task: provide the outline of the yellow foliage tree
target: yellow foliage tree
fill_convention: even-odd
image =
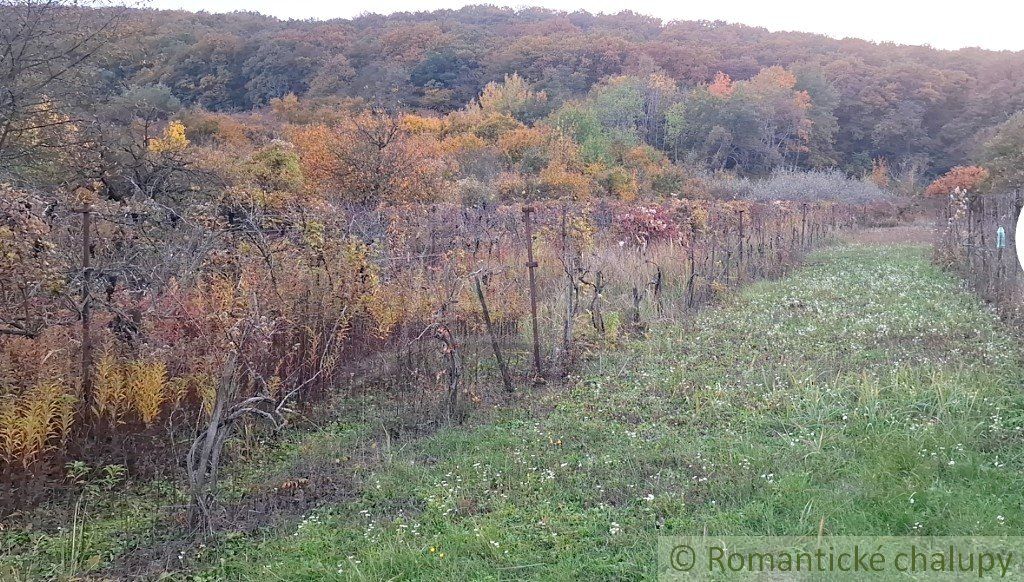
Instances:
[[[189,145],[189,141],[186,136],[186,129],[184,124],[180,121],[174,120],[169,123],[165,129],[162,137],[150,139],[148,143],[148,149],[154,153],[177,152],[184,150]]]
[[[444,123],[442,119],[435,117],[428,117],[411,114],[406,114],[401,117],[400,122],[400,127],[405,131],[411,134],[429,134],[440,137],[444,128]]]
[[[516,73],[506,75],[502,83],[491,82],[486,85],[474,107],[485,114],[498,114],[520,119],[534,109],[544,104],[547,100],[547,95],[543,92],[535,92],[531,90],[528,82]]]

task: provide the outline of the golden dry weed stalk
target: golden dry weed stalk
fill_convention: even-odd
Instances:
[[[128,409],[129,399],[125,384],[123,370],[112,354],[108,346],[97,363],[95,383],[95,402],[93,406],[93,411],[95,415],[100,417],[105,416],[115,425],[121,424]]]
[[[3,404],[0,408],[0,458],[10,464],[19,464],[26,469],[44,453],[54,448],[66,438],[72,426],[77,398],[66,391],[64,386],[54,381],[37,385],[18,396],[10,395],[3,398]]]
[[[130,387],[132,400],[135,410],[146,425],[150,425],[159,417],[163,404],[169,400],[166,366],[161,361],[137,361],[128,366],[127,383]]]
[[[188,392],[189,380],[184,378],[168,379],[166,365],[158,360],[142,360],[120,363],[108,347],[97,364],[95,402],[93,412],[100,417],[106,417],[113,426],[124,424],[132,416],[148,426],[152,424],[168,406],[178,406]]]

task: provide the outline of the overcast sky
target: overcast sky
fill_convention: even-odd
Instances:
[[[770,30],[795,30],[820,33],[839,38],[854,37],[905,44],[928,44],[935,47],[952,49],[973,46],[996,50],[1024,50],[1024,4],[1018,0],[975,0],[966,2],[881,0],[717,0],[635,1],[615,0],[561,0],[499,1],[485,3],[512,7],[539,6],[569,11],[584,9],[593,12],[615,13],[627,9],[669,20],[722,20],[764,27]],[[285,18],[349,18],[365,12],[384,13],[452,8],[481,2],[462,0],[376,0],[372,2],[354,2],[346,0],[151,0],[145,4],[157,8],[181,8],[194,11],[227,12],[237,10],[250,10]]]

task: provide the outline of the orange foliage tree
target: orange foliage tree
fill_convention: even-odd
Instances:
[[[732,96],[735,90],[731,77],[723,72],[717,72],[711,84],[708,85],[708,93],[716,97],[727,99]]]
[[[925,196],[946,196],[959,189],[965,192],[976,194],[980,188],[989,179],[989,172],[984,168],[976,166],[956,166],[930,184],[925,191]]]
[[[318,125],[293,129],[290,137],[298,149],[308,189],[328,198],[370,206],[402,202],[441,200],[446,195],[449,184],[447,178],[454,168],[453,162],[443,153],[439,140],[428,132],[409,130],[411,124],[381,111],[363,112],[350,120],[331,127]]]

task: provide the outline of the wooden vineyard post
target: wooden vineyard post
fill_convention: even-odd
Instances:
[[[967,266],[969,270],[974,270],[974,222],[975,220],[973,210],[974,205],[972,200],[968,198],[966,204],[966,218],[967,231],[966,244]]]
[[[533,335],[533,349],[535,369],[538,376],[543,376],[541,359],[537,307],[536,275],[535,270],[538,265],[534,258],[533,247],[532,214],[536,210],[531,206],[524,206],[522,210],[524,215],[527,256],[527,265],[529,272],[529,278]]]
[[[476,275],[475,280],[476,293],[481,306],[483,319],[492,345],[492,349],[496,358],[505,388],[507,393],[510,394],[514,391],[512,382],[507,365],[501,352],[497,337],[495,333],[481,282],[480,277]]]
[[[1023,203],[1020,190],[1014,190],[1013,205],[1010,210],[1008,226],[1015,255],[1017,244],[1024,244],[1024,241],[1016,241],[1016,227]],[[1015,257],[1010,258],[1012,277],[1012,284],[1015,288],[1021,266],[1015,264]]]
[[[90,263],[91,245],[90,237],[92,205],[86,202],[80,211],[82,215],[82,237],[81,241],[82,263],[81,314],[81,375],[82,401],[87,411],[92,402],[93,383],[92,378],[92,348],[91,325],[91,297],[90,292],[91,268]]]
[[[694,232],[694,235],[689,242],[688,247],[689,271],[689,275],[687,283],[687,308],[692,309],[695,303],[695,286],[696,270],[695,251],[696,237]]]
[[[744,215],[744,210],[741,209],[737,211],[738,213],[738,237],[739,241],[737,271],[737,282],[742,283],[744,279],[744,248],[745,244],[744,229],[744,223],[743,219]]]
[[[800,239],[800,243],[802,247],[806,245],[806,240],[805,236],[806,232],[808,204],[804,202],[801,206],[801,222]]]
[[[603,336],[605,332],[605,327],[601,310],[600,301],[603,290],[603,272],[599,270],[595,272],[594,285],[594,294],[591,303],[591,319],[596,332]]]

